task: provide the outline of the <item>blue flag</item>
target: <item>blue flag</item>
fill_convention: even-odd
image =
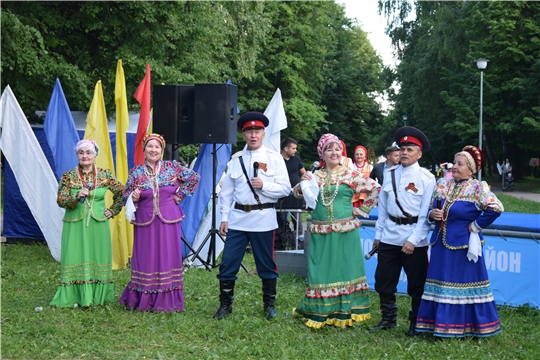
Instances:
[[[57,77],[46,114],[44,125],[44,130],[48,144],[51,150],[55,165],[54,174],[59,181],[63,173],[76,167],[78,163],[75,147],[78,141],[80,140],[66,99],[59,80]]]
[[[182,235],[187,242],[192,245],[195,239],[199,225],[208,208],[211,212],[209,205],[209,200],[211,200],[212,192],[219,181],[231,157],[232,149],[232,144],[216,144],[216,160],[217,164],[216,179],[216,184],[212,184],[213,172],[213,144],[204,143],[202,146],[194,166],[194,171],[200,174],[201,178],[196,192],[191,196],[186,197],[181,204],[183,210],[186,218],[182,223]],[[183,258],[189,254],[189,249],[183,244],[183,248],[182,252]],[[215,226],[219,229],[219,223]],[[219,212],[218,208],[215,212]]]

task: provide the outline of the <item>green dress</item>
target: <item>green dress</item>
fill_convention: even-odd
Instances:
[[[112,248],[109,223],[104,214],[105,208],[105,195],[108,190],[112,192],[114,197],[113,204],[110,209],[114,216],[121,210],[123,185],[115,178],[109,170],[94,168],[90,174],[82,174],[77,168],[63,174],[59,187],[58,198],[58,205],[66,208],[62,234],[61,257],[61,274],[60,285],[50,305],[61,307],[72,307],[76,304],[84,307],[114,300],[114,290],[112,276]],[[76,197],[82,187],[86,187],[86,183],[93,183],[89,196],[81,203]]]
[[[357,216],[362,215],[366,217],[372,207],[376,205],[380,188],[378,184],[371,179],[366,179],[357,171],[341,167],[328,177],[329,172],[323,170],[316,172],[320,189],[317,204],[312,213],[312,219],[308,261],[308,288],[305,292],[304,299],[298,308],[293,310],[293,314],[302,318],[307,326],[318,329],[327,324],[339,327],[352,326],[353,321],[361,322],[370,318],[370,303],[364,265],[364,257],[358,228],[361,224]],[[296,186],[295,194],[300,195],[300,189]]]

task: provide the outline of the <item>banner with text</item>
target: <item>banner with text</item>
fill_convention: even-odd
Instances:
[[[484,235],[485,243],[483,254],[496,303],[500,305],[517,306],[527,304],[534,307],[540,307],[540,244],[531,239]],[[375,227],[367,226],[362,226],[359,230],[364,253],[365,255],[371,250],[375,234]],[[365,260],[366,275],[370,289],[374,290],[374,276],[377,264],[377,256],[376,254],[369,260]],[[407,294],[407,278],[402,269],[398,286],[398,293]],[[449,269],[449,271],[459,271],[459,269]]]

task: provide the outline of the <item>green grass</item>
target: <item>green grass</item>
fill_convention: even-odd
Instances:
[[[536,178],[532,176],[527,176],[522,180],[514,182],[514,191],[521,191],[539,193],[540,195],[540,178]],[[493,186],[502,187],[502,183],[497,176],[490,176],[488,177],[483,177],[482,180]]]
[[[515,189],[521,191],[525,191],[532,192],[540,194],[540,178],[536,178],[531,176],[528,176],[518,182],[515,182],[514,185]]]
[[[371,293],[372,319],[348,329],[340,329],[328,326],[319,331],[309,329],[298,319],[291,316],[291,309],[300,304],[306,284],[305,279],[288,275],[281,276],[278,282],[277,317],[271,322],[264,319],[260,279],[241,270],[235,291],[234,313],[220,322],[211,318],[218,306],[218,290],[217,271],[190,269],[185,276],[186,311],[182,313],[153,314],[127,311],[118,302],[118,298],[129,280],[130,270],[114,271],[116,302],[86,310],[80,308],[66,309],[51,308],[47,305],[56,292],[61,266],[51,257],[47,246],[16,244],[1,247],[2,276],[1,313],[2,359],[315,359],[528,359],[537,358],[540,348],[540,311],[526,306],[518,308],[499,307],[503,331],[500,335],[482,339],[452,339],[436,340],[427,334],[413,339],[406,336],[409,299],[404,296],[398,298],[399,309],[398,328],[369,335],[367,329],[380,321],[379,301],[376,293]],[[249,254],[245,259],[246,265],[254,272],[254,258]],[[44,307],[40,313],[33,310],[38,306]]]
[[[503,203],[505,212],[512,212],[534,214],[540,214],[540,203],[534,201],[522,199],[517,198],[507,194],[500,193],[496,195],[499,200]]]

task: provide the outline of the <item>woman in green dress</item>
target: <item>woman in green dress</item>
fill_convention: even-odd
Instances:
[[[61,259],[61,274],[60,285],[51,303],[52,306],[66,307],[98,305],[114,299],[114,292],[112,274],[112,247],[108,220],[119,213],[122,207],[122,195],[123,185],[115,178],[110,170],[97,168],[93,163],[100,149],[93,140],[83,139],[77,143],[75,150],[80,164],[74,169],[63,174],[59,186],[57,202],[59,206],[66,209],[62,234]],[[105,207],[105,195],[108,190],[113,193],[113,205],[109,208]]]
[[[324,167],[313,174],[307,172],[301,179],[310,181],[314,176],[319,188],[316,207],[312,211],[312,223],[310,227],[310,239],[308,261],[308,288],[305,292],[304,300],[299,307],[293,310],[293,314],[302,318],[308,327],[319,329],[326,324],[338,327],[352,326],[354,321],[360,322],[370,318],[370,303],[364,265],[364,257],[358,229],[361,224],[358,218],[359,215],[367,217],[371,209],[377,205],[380,185],[371,179],[366,179],[358,170],[352,170],[340,165],[342,150],[340,141],[334,134],[324,134],[319,141],[317,148],[319,156],[324,162]],[[301,183],[293,189],[295,196],[302,197]]]

